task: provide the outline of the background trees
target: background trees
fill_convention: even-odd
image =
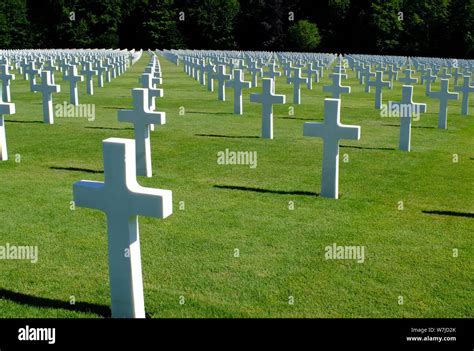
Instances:
[[[299,50],[303,51],[379,53],[386,54],[474,57],[474,0],[376,0],[370,1],[342,0],[328,0],[324,1],[298,0],[287,1],[279,0],[1,0],[0,5],[0,48],[55,47],[75,48],[86,47],[231,49],[240,50]]]

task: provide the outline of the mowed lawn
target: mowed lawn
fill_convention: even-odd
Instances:
[[[249,102],[249,92],[260,92],[261,86],[244,91],[244,116],[233,115],[233,91],[227,88],[227,102],[217,101],[217,91],[212,93],[162,57],[164,97],[157,100],[157,111],[166,111],[166,125],[157,126],[151,137],[153,177],[137,179],[142,186],[173,190],[173,215],[164,220],[139,217],[146,312],[153,318],[186,317],[473,317],[474,283],[473,239],[474,225],[474,96],[470,96],[470,116],[460,116],[460,101],[449,101],[448,130],[437,130],[438,101],[425,98],[424,85],[415,85],[414,101],[428,103],[428,112],[412,125],[412,152],[398,151],[399,118],[380,118],[380,111],[374,109],[374,93],[365,93],[352,71],[348,70],[352,94],[342,96],[341,123],[361,126],[361,141],[341,140],[339,201],[320,197],[323,140],[303,136],[304,121],[322,121],[325,96],[321,86],[329,83],[328,71],[312,91],[302,88],[302,105],[292,105],[292,87],[280,77],[276,82],[276,93],[287,95],[287,104],[274,107],[274,140],[261,140],[261,105]],[[84,83],[80,83],[79,103],[95,104],[96,118],[56,118],[55,125],[42,124],[41,94],[32,93],[19,73],[12,83],[12,97],[17,114],[5,117],[10,160],[0,163],[0,245],[38,245],[39,262],[0,260],[0,317],[104,317],[110,314],[106,221],[103,212],[82,208],[70,209],[73,183],[80,180],[103,180],[102,140],[110,137],[133,138],[132,124],[117,121],[117,110],[131,108],[131,88],[139,87],[138,79],[149,59],[145,53],[139,62],[103,88],[95,88],[95,96],[86,96]],[[352,260],[325,260],[325,247],[333,244],[365,246],[365,263]],[[257,168],[241,165],[218,165],[217,153],[226,149],[233,151],[257,151]],[[56,82],[61,84],[61,93],[54,95],[54,105],[69,101],[69,87],[56,72]],[[384,89],[383,102],[401,100],[401,84],[397,82],[393,90]],[[15,162],[15,153],[21,156],[21,162]],[[453,163],[453,153],[458,155],[458,163]],[[76,305],[69,305],[73,295]],[[437,81],[432,90],[440,89]]]

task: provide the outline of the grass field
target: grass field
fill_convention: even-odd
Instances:
[[[460,100],[449,102],[448,130],[437,130],[438,102],[425,97],[423,85],[415,85],[414,101],[428,103],[428,111],[412,127],[412,152],[398,151],[399,118],[382,118],[374,106],[374,93],[366,93],[351,70],[345,84],[352,86],[352,94],[342,96],[341,123],[361,125],[361,141],[341,141],[339,200],[320,198],[322,139],[303,137],[303,122],[322,120],[324,97],[321,86],[329,83],[328,74],[310,91],[302,88],[302,104],[294,107],[294,115],[288,115],[292,100],[292,87],[278,77],[275,93],[287,95],[287,104],[274,107],[274,140],[261,140],[261,105],[248,102],[250,92],[259,92],[261,86],[244,91],[244,116],[233,116],[232,89],[227,89],[227,102],[217,101],[217,92],[211,93],[170,62],[162,58],[164,98],[157,99],[157,110],[167,112],[167,124],[157,127],[151,138],[154,177],[139,179],[140,185],[173,190],[174,215],[164,220],[139,218],[146,312],[154,317],[474,317],[474,250],[473,243],[474,221],[474,96],[471,96],[470,116],[460,116]],[[79,103],[95,104],[97,118],[56,118],[55,125],[42,124],[41,95],[29,92],[28,83],[18,74],[11,88],[17,114],[5,117],[10,160],[0,163],[0,245],[38,245],[39,262],[0,260],[0,317],[102,317],[110,315],[106,225],[104,213],[82,208],[70,209],[73,182],[83,179],[103,181],[102,140],[110,137],[133,138],[132,125],[117,122],[117,110],[131,108],[131,88],[139,87],[138,79],[149,59],[145,55],[130,70],[101,89],[95,87],[95,96],[86,96],[84,83],[80,86]],[[332,244],[365,246],[365,263],[348,260],[325,260],[325,247]],[[217,153],[226,149],[237,151],[258,151],[258,166],[217,165]],[[53,97],[55,105],[69,100],[68,87],[56,73],[56,83],[61,83],[61,92]],[[401,84],[397,82],[393,90],[384,90],[384,102],[401,100]],[[453,164],[453,154],[458,154],[459,162]],[[15,162],[15,153],[21,156],[21,162]],[[453,249],[458,249],[459,257],[453,257]],[[350,162],[341,162],[346,153]],[[73,295],[77,304],[68,303]],[[438,215],[423,211],[441,211]],[[437,81],[432,90],[440,89]],[[403,210],[397,209],[403,200]]]

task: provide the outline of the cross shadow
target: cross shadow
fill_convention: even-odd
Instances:
[[[41,124],[45,122],[41,121],[28,121],[12,120],[5,120],[5,122],[10,123],[30,123]]]
[[[429,129],[434,129],[437,127],[429,126],[416,126],[412,125],[411,128]],[[400,125],[390,124],[389,124],[382,124],[382,126],[398,127],[399,129]]]
[[[350,148],[357,149],[374,150],[395,150],[395,148],[389,148],[379,147],[381,148],[373,147],[368,147],[354,146],[344,145],[340,145],[341,148]]]
[[[31,307],[50,308],[84,312],[91,312],[96,314],[105,318],[111,317],[111,311],[109,306],[108,306],[85,302],[76,302],[73,306],[67,301],[58,300],[34,296],[8,290],[4,289],[0,289],[0,299],[6,299],[19,304],[33,306]]]
[[[474,213],[461,212],[451,211],[441,211],[433,210],[427,211],[429,210],[423,210],[422,212],[426,214],[444,215],[451,216],[459,217],[474,218]]]
[[[323,119],[317,119],[313,118],[309,119],[296,117],[276,117],[274,118],[282,119],[295,120],[312,121],[323,121]]]
[[[108,106],[104,106],[100,108],[107,109],[120,110],[125,109],[129,109],[129,107],[116,107]]]
[[[210,134],[195,134],[195,136],[210,137],[227,138],[259,138],[259,136],[234,136],[228,135]]]
[[[89,173],[98,174],[103,174],[104,172],[104,171],[88,169],[84,168],[70,167],[61,167],[51,166],[50,169],[59,170],[73,171]]]
[[[304,191],[289,191],[273,190],[258,188],[247,187],[241,186],[217,185],[214,185],[215,188],[223,189],[238,190],[255,192],[262,193],[268,193],[286,195],[300,195],[315,196],[319,196],[319,194],[314,192]]]
[[[133,130],[133,128],[126,128],[110,127],[97,127],[87,126],[83,128],[91,129],[95,129],[108,130]]]
[[[233,113],[231,112],[207,112],[191,111],[187,111],[184,113],[197,114],[206,114],[223,115],[233,115]]]

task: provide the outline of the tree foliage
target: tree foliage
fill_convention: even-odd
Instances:
[[[0,0],[0,48],[98,47],[145,48],[236,49],[243,50],[315,50],[329,52],[339,52],[466,57],[474,57],[474,0],[379,0],[367,1],[345,0],[327,0],[315,2],[311,0],[63,0]]]
[[[316,49],[319,44],[321,40],[317,26],[313,23],[306,20],[300,20],[289,28],[288,33],[288,39],[294,51],[311,51]]]

